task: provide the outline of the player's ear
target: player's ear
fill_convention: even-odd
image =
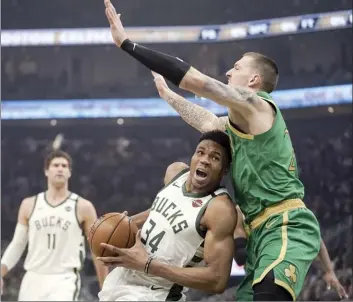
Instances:
[[[259,85],[260,81],[261,83],[261,78],[259,74],[253,74],[249,80],[248,86],[249,85],[250,87],[254,86]]]

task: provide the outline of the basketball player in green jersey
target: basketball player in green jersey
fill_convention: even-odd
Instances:
[[[245,217],[245,221],[250,230],[247,247],[246,277],[237,292],[237,300],[247,301],[252,300],[262,301],[267,300],[295,300],[302,289],[305,277],[312,262],[318,255],[320,248],[325,269],[330,275],[336,281],[326,249],[322,243],[318,223],[314,215],[303,203],[304,187],[298,176],[295,156],[289,134],[280,111],[269,94],[274,90],[278,80],[278,69],[274,61],[258,53],[247,53],[227,72],[228,85],[207,76],[180,59],[142,46],[130,40],[110,0],[105,0],[106,12],[115,44],[150,69],[166,78],[174,84],[199,96],[204,97],[228,108],[228,117],[218,118],[211,114],[204,114],[199,130],[204,131],[215,129],[222,129],[228,132],[233,147],[232,170],[232,178],[236,200]],[[172,93],[164,98],[181,98],[177,94]],[[202,115],[198,113],[193,116],[194,123]]]

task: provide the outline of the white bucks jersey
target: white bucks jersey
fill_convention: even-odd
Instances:
[[[169,184],[158,193],[152,205],[150,213],[141,231],[141,239],[150,255],[154,255],[155,259],[167,264],[179,267],[187,267],[204,265],[203,254],[204,239],[207,231],[200,228],[200,221],[210,201],[217,196],[225,194],[229,194],[225,188],[220,188],[212,193],[207,195],[187,193],[184,185],[190,172],[184,170]],[[141,273],[135,274],[135,278],[144,279],[145,282],[166,288],[174,287],[172,283],[164,279],[143,274]]]
[[[24,268],[29,271],[46,274],[53,274],[69,272],[81,268],[85,255],[85,239],[77,218],[77,206],[79,197],[77,194],[71,193],[66,200],[55,206],[49,205],[44,192],[37,195],[33,211],[29,221],[29,231],[28,252],[25,261]]]

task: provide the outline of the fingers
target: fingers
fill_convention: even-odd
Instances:
[[[106,7],[105,12],[106,16],[108,20],[111,25],[114,24],[114,20],[111,14],[111,12],[108,7],[107,9]]]
[[[123,263],[123,259],[120,259],[123,257],[97,257],[96,259],[102,262],[103,262],[104,265],[110,265],[114,264],[116,265],[121,264]]]
[[[124,211],[122,214],[122,215],[127,216],[128,216],[128,211]]]
[[[105,10],[106,15],[111,25],[114,24],[118,23],[120,20],[120,18],[121,14],[117,14],[115,8],[110,1],[111,0],[106,0],[104,1],[106,9]]]
[[[106,8],[105,12],[108,20],[111,25],[115,25],[117,21],[117,16],[110,8]]]
[[[139,242],[141,241],[141,229],[139,229],[136,234],[136,240],[134,241]]]
[[[116,15],[116,11],[114,6],[113,5],[110,1],[111,0],[106,0],[104,1],[106,9],[106,10],[110,10],[114,15]],[[117,17],[120,18],[120,14],[118,14]]]
[[[104,0],[105,7],[110,9],[114,11],[112,12],[116,12],[115,9],[115,8],[111,2],[110,0]]]
[[[341,299],[342,298],[348,298],[348,295],[342,285],[340,285],[339,284],[338,293]]]
[[[327,290],[331,290],[331,283],[327,283]]]
[[[154,79],[163,78],[161,75],[153,71],[151,71],[152,75],[153,75]]]
[[[104,243],[99,244],[106,249],[112,252],[117,254],[118,255],[124,255],[124,253],[123,249],[118,248],[114,246]]]
[[[163,76],[152,71],[152,74],[154,78],[154,80],[156,83],[157,84],[161,84],[163,83],[164,85],[165,81]]]

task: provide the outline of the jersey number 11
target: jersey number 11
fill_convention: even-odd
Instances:
[[[56,243],[56,234],[53,234],[49,233],[47,234],[48,242],[48,249],[55,249]]]

